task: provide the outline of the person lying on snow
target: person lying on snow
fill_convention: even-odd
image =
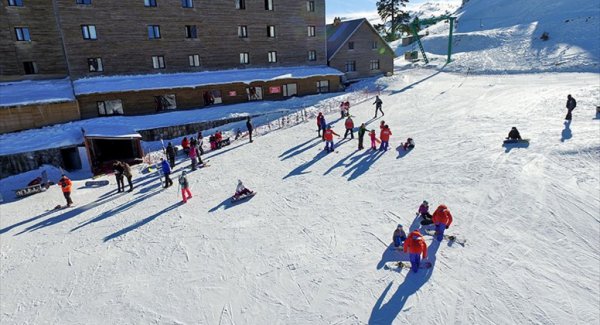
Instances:
[[[507,139],[514,140],[522,140],[522,139],[519,132],[516,127],[512,127],[512,128],[508,135]]]
[[[241,180],[238,180],[238,183],[234,197],[236,199],[241,198],[239,197],[246,196],[252,194],[254,192],[246,188],[243,184]]]

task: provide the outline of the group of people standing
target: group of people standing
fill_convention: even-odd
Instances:
[[[412,271],[417,272],[420,266],[421,259],[427,259],[427,245],[422,234],[418,228],[407,235],[403,228],[402,224],[399,223],[393,234],[393,246],[400,249],[401,245],[404,253],[408,253]],[[441,242],[444,238],[444,231],[449,228],[453,221],[452,215],[446,205],[442,204],[437,207],[432,216],[429,212],[428,201],[423,201],[418,210],[417,217],[422,218],[421,223],[423,225],[434,224],[435,228],[435,232],[434,239]]]

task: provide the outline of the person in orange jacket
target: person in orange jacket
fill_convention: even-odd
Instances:
[[[382,151],[387,151],[389,146],[389,141],[391,134],[392,136],[391,130],[390,130],[388,125],[385,125],[383,129],[381,130],[380,135],[381,145],[379,150]]]
[[[442,204],[443,205],[439,205],[433,214],[432,220],[435,225],[435,229],[436,233],[435,238],[440,242],[443,238],[445,229],[449,228],[453,220],[452,216],[446,205]]]
[[[421,233],[420,233],[418,229],[409,234],[407,238],[404,242],[404,246],[403,250],[405,253],[409,253],[409,256],[411,264],[411,268],[413,272],[417,272],[419,268],[421,260],[421,254],[423,259],[427,259],[427,245]]]
[[[330,124],[326,129],[324,133],[324,138],[326,142],[325,150],[329,152],[333,152],[334,151],[333,142],[333,135],[335,135],[339,137],[339,135],[332,130]]]
[[[187,156],[189,153],[189,149],[190,143],[187,137],[184,137],[181,143],[182,149]]]
[[[63,174],[61,178],[58,183],[59,186],[61,186],[62,191],[65,198],[67,202],[67,207],[69,207],[74,204],[73,203],[70,196],[71,194],[72,183],[70,179],[67,176]]]
[[[345,126],[346,130],[344,137],[345,140],[349,133],[351,137],[352,140],[354,138],[354,134],[353,131],[354,125],[353,121],[350,116],[348,116],[345,122]]]

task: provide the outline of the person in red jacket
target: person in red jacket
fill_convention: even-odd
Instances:
[[[352,140],[354,138],[353,131],[354,125],[353,121],[350,116],[348,116],[345,122],[345,126],[346,130],[344,137],[345,140],[349,133],[351,137]]]
[[[433,214],[432,220],[435,225],[435,229],[436,233],[435,238],[439,241],[443,240],[444,233],[445,229],[449,228],[453,220],[453,218],[450,212],[446,206],[442,204],[443,205],[439,205]]]
[[[409,234],[407,238],[404,242],[404,247],[403,249],[405,253],[409,253],[409,256],[411,264],[411,268],[413,272],[417,272],[419,268],[421,260],[421,254],[423,259],[427,259],[427,245],[422,235],[419,230],[415,230]]]
[[[62,191],[67,203],[67,207],[69,207],[74,204],[73,203],[70,196],[71,194],[72,183],[70,179],[65,175],[63,174],[61,178],[57,184],[61,187]]]
[[[325,150],[329,152],[333,152],[334,151],[333,142],[333,135],[335,135],[339,137],[339,135],[332,130],[331,127],[332,126],[327,126],[327,128],[324,132],[324,138],[326,142]]]
[[[186,137],[184,137],[181,143],[182,149],[187,156],[189,153],[189,148],[190,144],[188,138]]]
[[[385,125],[380,134],[381,145],[379,150],[382,151],[387,151],[389,146],[389,140],[391,135],[392,135],[391,131],[388,126],[389,125]]]

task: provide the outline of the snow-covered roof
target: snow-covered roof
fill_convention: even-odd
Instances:
[[[138,91],[158,89],[187,88],[192,88],[207,85],[237,83],[249,83],[257,81],[262,81],[264,82],[287,78],[302,79],[316,76],[337,75],[344,75],[339,70],[326,66],[299,66],[295,67],[285,67],[250,69],[241,69],[210,71],[191,73],[158,74],[117,76],[103,77],[85,78],[74,81],[74,90],[77,95],[83,95],[99,93],[106,93],[130,91]]]
[[[74,101],[75,99],[72,86],[68,78],[63,79],[41,80],[32,80],[8,82],[0,83],[0,107],[39,104]]]
[[[109,127],[99,125],[95,124],[91,124],[82,129],[86,130],[84,134],[86,138],[126,138],[124,139],[133,138],[142,138],[142,136],[134,130],[132,126],[118,125],[113,125]]]

